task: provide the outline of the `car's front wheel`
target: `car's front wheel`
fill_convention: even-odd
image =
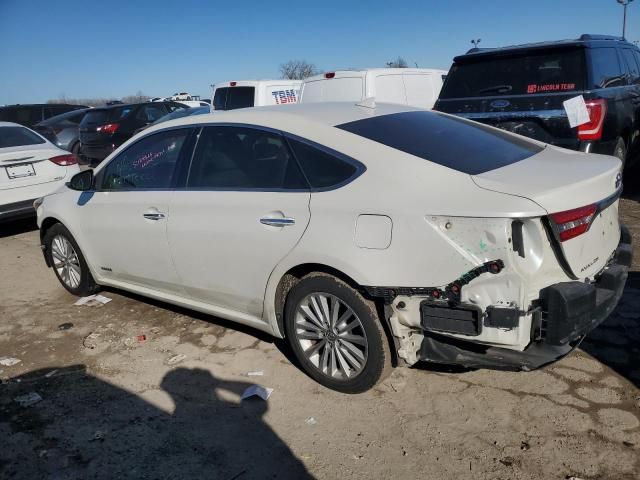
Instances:
[[[387,338],[373,302],[369,301],[343,281],[327,274],[311,274],[301,280],[289,292],[285,308],[285,332],[290,345],[300,364],[310,377],[327,387],[345,393],[359,393],[368,390],[384,378],[391,368],[391,355]]]
[[[46,232],[44,238],[45,251],[49,262],[61,284],[71,293],[78,296],[85,296],[96,292],[99,288],[95,282],[90,272],[84,257],[76,241],[66,227],[58,223],[49,228]]]

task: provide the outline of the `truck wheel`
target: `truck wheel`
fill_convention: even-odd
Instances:
[[[621,160],[622,164],[622,168],[624,169],[626,161],[626,146],[624,141],[622,138],[618,138],[614,151],[613,155]]]
[[[391,370],[391,354],[388,341],[374,304],[344,282],[330,275],[318,273],[306,276],[292,288],[287,297],[284,322],[286,337],[301,366],[308,375],[319,383],[331,389],[346,393],[361,393],[371,388],[382,380]]]

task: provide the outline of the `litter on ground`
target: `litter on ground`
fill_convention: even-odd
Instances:
[[[248,387],[243,393],[240,400],[243,400],[253,396],[257,396],[261,398],[266,401],[270,396],[274,389],[260,386],[255,384]]]
[[[30,392],[30,393],[16,397],[14,400],[23,407],[28,407],[37,403],[41,401],[42,397],[38,393],[34,392]]]
[[[21,360],[13,357],[8,357],[4,356],[6,357],[0,357],[0,365],[5,366],[12,366],[16,364],[21,362]]]
[[[248,376],[263,376],[264,374],[264,372],[262,371],[252,371],[247,373]]]
[[[112,299],[99,294],[96,294],[84,297],[77,300],[73,305],[80,306],[84,305],[91,306],[96,306],[103,305],[110,302]]]
[[[180,362],[186,358],[186,355],[182,354],[178,354],[171,357],[167,360],[167,364],[170,365],[174,365]]]

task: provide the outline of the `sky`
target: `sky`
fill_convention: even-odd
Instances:
[[[399,56],[420,67],[448,69],[454,56],[471,48],[471,38],[481,38],[481,48],[574,37],[584,33],[621,35],[623,8],[614,0],[369,0],[363,1],[335,0],[297,1],[133,0],[0,0],[0,104],[44,102],[53,98],[119,98],[140,91],[149,96],[166,96],[182,90],[208,98],[211,84],[221,81],[278,78],[280,64],[293,59],[307,60],[323,71],[344,68],[380,67]],[[627,39],[640,41],[640,0],[628,6]]]

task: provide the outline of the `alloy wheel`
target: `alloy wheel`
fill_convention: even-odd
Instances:
[[[337,380],[348,380],[352,379],[361,373],[367,362],[368,344],[364,328],[359,318],[347,304],[337,297],[331,294],[318,292],[310,294],[303,298],[296,308],[295,321],[295,335],[306,359],[322,374]]]
[[[64,235],[56,235],[53,239],[51,245],[51,250],[53,261],[53,265],[59,277],[64,284],[70,288],[75,289],[80,285],[81,277],[81,268],[77,253],[69,240]]]

